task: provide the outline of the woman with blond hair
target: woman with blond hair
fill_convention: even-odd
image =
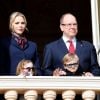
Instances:
[[[9,75],[9,74],[12,75],[16,75],[16,66],[18,65],[19,61],[21,61],[23,59],[28,59],[30,60],[34,63],[35,67],[36,71],[37,69],[37,75],[41,75],[41,72],[39,63],[39,59],[37,50],[37,46],[36,43],[28,40],[25,35],[29,33],[28,30],[27,26],[27,22],[26,18],[23,13],[19,12],[14,12],[10,15],[9,28],[11,33],[11,37],[6,38],[1,40],[1,45],[3,49],[2,52],[4,56],[3,55],[4,59],[4,62],[7,62],[3,64],[5,65],[2,66],[5,67],[6,71],[4,72],[5,76],[6,74]]]

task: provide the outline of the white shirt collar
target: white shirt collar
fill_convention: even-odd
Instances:
[[[63,35],[62,38],[65,43],[70,40],[69,39],[68,37],[67,39],[67,37]],[[76,42],[76,38],[75,36],[72,40],[72,42]]]
[[[63,35],[62,38],[67,48],[69,48],[69,41],[68,43],[69,39],[68,37],[67,39],[67,37]],[[72,40],[73,43],[75,48],[76,48],[76,38],[75,36]]]

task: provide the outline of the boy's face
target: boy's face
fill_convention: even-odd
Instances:
[[[68,62],[64,62],[64,69],[65,69],[73,73],[75,73],[77,70],[79,65],[78,61],[70,61]]]

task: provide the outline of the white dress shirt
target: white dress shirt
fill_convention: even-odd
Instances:
[[[63,35],[62,38],[65,44],[69,51],[69,44],[70,46],[69,40],[71,40]],[[76,39],[75,36],[72,40],[75,50],[76,48]]]

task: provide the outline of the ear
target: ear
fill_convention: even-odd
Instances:
[[[63,33],[63,25],[60,24],[60,28]]]

